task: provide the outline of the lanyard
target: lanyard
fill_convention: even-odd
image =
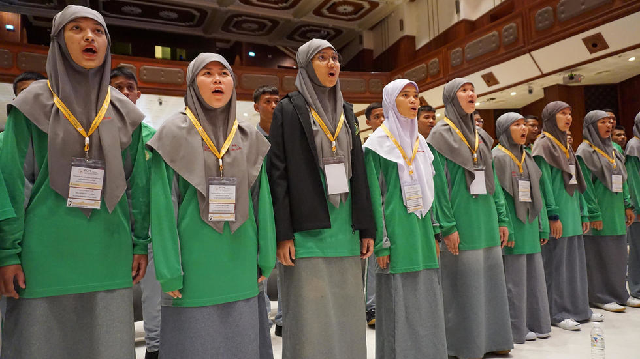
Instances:
[[[336,131],[335,135],[332,135],[324,122],[313,108],[311,108],[311,113],[315,120],[320,126],[325,134],[331,142],[333,154],[336,155],[336,141],[339,134],[343,126],[345,119],[344,114],[341,115]]]
[[[53,96],[54,102],[56,106],[63,114],[77,131],[85,138],[85,143],[84,148],[85,154],[85,158],[88,159],[89,145],[90,141],[89,138],[99,126],[103,119],[110,102],[110,86],[108,89],[103,103],[91,125],[88,134],[80,123],[68,108],[52,89],[49,80],[48,82],[48,86]]]
[[[604,157],[612,164],[614,169],[616,168],[615,154],[615,150],[613,150],[612,156],[607,155],[606,153],[599,148],[593,145],[590,141],[586,140],[584,140],[582,141],[590,145],[593,149]]]
[[[198,132],[211,151],[218,159],[219,167],[220,171],[220,175],[222,178],[223,168],[222,157],[224,156],[229,148],[234,137],[238,127],[238,123],[237,118],[234,122],[231,130],[220,151],[219,152],[210,138],[206,133],[198,120],[194,115],[190,109],[187,106],[185,111],[188,117],[191,121]]]
[[[398,149],[409,168],[409,174],[413,176],[413,162],[415,159],[419,146],[419,137],[417,137],[415,143],[413,147],[412,157],[408,158],[402,146],[398,143],[396,139],[384,124],[380,125],[384,131],[397,148]]]
[[[519,172],[522,173],[523,171],[523,166],[526,154],[525,150],[524,152],[523,150],[522,158],[519,162],[514,154],[510,151],[501,145],[498,145],[498,148],[510,156],[513,161],[517,164],[519,168]]]
[[[569,159],[569,152],[567,148],[557,139],[554,136],[547,132],[543,132],[544,134],[556,143],[565,154],[567,159],[568,157]]]
[[[467,146],[470,150],[472,152],[474,165],[475,164],[477,163],[477,152],[479,145],[479,136],[477,130],[475,130],[475,144],[474,148],[471,147],[467,140],[458,128],[451,120],[446,117],[444,119],[454,130],[457,134]]]

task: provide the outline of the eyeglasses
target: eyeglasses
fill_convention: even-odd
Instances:
[[[316,60],[322,64],[327,64],[330,60],[334,62],[336,64],[340,64],[340,56],[336,53],[331,54],[330,56],[324,53],[320,53],[315,56],[315,60]]]

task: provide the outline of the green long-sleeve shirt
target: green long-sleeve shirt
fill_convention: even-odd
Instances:
[[[436,151],[432,151],[444,168],[444,172],[447,179],[448,194],[460,239],[459,250],[472,250],[486,248],[500,245],[499,227],[510,227],[510,221],[505,206],[503,192],[494,170],[495,191],[493,195],[488,194],[475,196],[470,194],[466,180],[465,169]],[[436,192],[444,190],[436,187]]]
[[[503,252],[505,255],[518,254],[529,254],[541,252],[540,239],[549,239],[549,225],[546,208],[543,196],[543,205],[537,218],[531,222],[522,222],[517,216],[515,208],[515,200],[509,193],[504,192],[505,199],[512,228],[509,235],[509,241],[515,241],[514,247],[504,247]]]
[[[602,230],[591,229],[591,234],[597,236],[626,235],[626,225],[625,208],[632,208],[627,182],[623,182],[623,192],[615,193],[609,190],[590,170],[586,165],[581,157],[578,157],[578,161],[581,167],[588,188],[595,196],[596,201],[594,210],[600,213],[599,220],[602,220],[603,224]]]
[[[124,194],[112,212],[108,212],[103,201],[101,209],[93,210],[89,219],[79,208],[66,207],[66,199],[50,188],[48,161],[48,135],[36,126],[18,110],[14,108],[10,112],[6,127],[3,148],[0,152],[0,166],[16,217],[0,222],[0,266],[21,264],[25,274],[26,288],[18,293],[24,298],[34,298],[132,287],[131,269],[133,254],[146,254],[149,241],[149,184],[140,126],[133,132],[131,145],[122,153],[124,163],[128,155],[132,170],[128,183],[131,190]],[[26,159],[28,151],[33,158]]]
[[[158,152],[152,155],[151,202],[151,217],[156,275],[164,292],[181,290],[182,298],[172,300],[172,306],[181,307],[191,307],[206,306],[241,300],[253,297],[258,294],[258,267],[267,278],[275,265],[276,241],[272,202],[267,176],[263,166],[256,181],[259,187],[257,218],[255,214],[253,201],[249,201],[249,218],[232,234],[229,225],[225,223],[223,233],[219,233],[201,219],[197,193],[197,189],[180,176],[164,161]]]
[[[635,215],[640,214],[640,158],[633,156],[626,156],[625,168],[626,167],[628,176],[627,181],[630,196],[631,204],[633,205]]]
[[[572,196],[566,191],[562,171],[548,164],[541,155],[533,157],[542,172],[541,183],[541,193],[544,198],[548,216],[558,216],[562,224],[562,237],[569,237],[583,234],[582,223],[590,222],[590,217],[599,219],[600,215],[596,207],[594,207],[595,200],[588,187],[583,196],[577,189]]]
[[[404,204],[397,164],[382,157],[371,149],[365,149],[365,162],[376,224],[375,253],[377,257],[390,255],[389,273],[398,273],[409,272],[438,267],[438,260],[435,245],[434,233],[431,212],[436,207],[450,206],[445,192],[445,196],[435,196],[431,210],[421,218],[414,214],[408,212]],[[434,188],[446,188],[446,183],[443,176],[434,176]],[[447,223],[441,226],[443,233],[451,233],[456,230],[455,223]],[[437,163],[433,162],[436,173],[442,174],[442,168],[437,168]],[[384,242],[385,234],[391,245],[385,248]]]

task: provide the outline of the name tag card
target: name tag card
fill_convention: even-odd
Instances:
[[[411,213],[422,210],[424,208],[423,203],[423,199],[420,185],[415,182],[402,183],[402,190],[405,204],[409,213]]]
[[[89,160],[82,158],[73,158],[71,172],[69,188],[69,194],[67,202],[67,207],[71,207],[95,209],[99,209],[101,205],[101,199],[104,177],[104,161],[100,160]]]
[[[519,195],[518,195],[520,203],[521,202],[532,202],[531,195],[531,185],[529,180],[527,179],[518,179],[518,191]]]
[[[622,192],[623,192],[623,180],[622,175],[618,174],[613,174],[612,177],[612,191],[617,193]]]
[[[237,179],[230,177],[213,177],[208,179],[209,189],[209,210],[208,219],[212,222],[235,221],[236,195]]]
[[[576,171],[576,165],[574,164],[570,164],[569,167],[571,175],[571,178],[569,184],[577,184]]]
[[[349,192],[349,188],[344,160],[344,156],[333,156],[335,157],[324,158],[323,161],[326,179],[327,189],[327,194],[329,195],[340,194]]]
[[[485,169],[476,169],[472,172],[474,172],[475,177],[470,186],[470,194],[475,195],[487,194],[486,184],[485,179]]]

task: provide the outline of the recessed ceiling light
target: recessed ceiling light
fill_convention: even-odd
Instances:
[[[15,29],[13,25],[7,24],[5,26],[6,30],[10,31],[14,31]]]
[[[248,54],[248,56],[253,57],[257,56],[256,55],[256,53],[252,51],[249,51]]]
[[[511,92],[511,96],[515,96],[516,94],[516,92]]]
[[[635,61],[636,58],[634,57],[632,57],[627,60],[629,61]]]
[[[246,117],[248,117],[248,113],[244,113],[242,114]]]

